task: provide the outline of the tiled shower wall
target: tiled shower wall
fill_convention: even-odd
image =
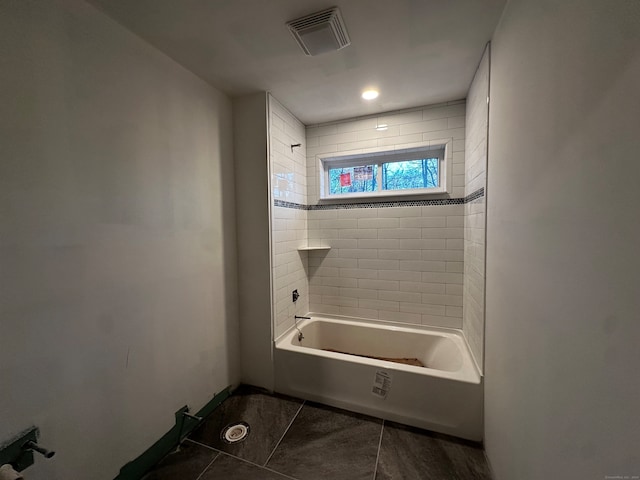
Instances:
[[[394,147],[407,148],[424,145],[424,142],[433,141],[440,143],[444,139],[452,139],[453,163],[453,187],[451,198],[460,198],[465,196],[464,185],[465,101],[461,100],[395,113],[388,113],[375,117],[369,117],[316,126],[308,127],[306,132],[307,150],[307,183],[309,204],[317,204],[319,199],[319,168],[317,155],[333,153],[337,155],[349,153],[363,153],[369,150]],[[388,128],[383,131],[376,130],[377,125],[387,124]]]
[[[472,352],[481,370],[483,364],[485,273],[485,195],[465,205],[464,228],[464,284],[463,329]],[[467,126],[465,174],[466,196],[485,188],[486,180],[489,92],[489,47],[487,47],[471,86],[467,100]]]
[[[294,314],[303,315],[309,311],[309,291],[307,271],[307,252],[297,252],[299,246],[307,243],[307,211],[300,208],[288,208],[273,205],[272,210],[272,257],[274,304],[274,332],[276,337],[293,325]],[[269,95],[269,150],[271,174],[271,189],[274,200],[292,205],[303,205],[306,201],[306,187],[305,126],[292,115],[277,101]],[[292,292],[296,288],[301,296],[296,303],[292,303]],[[291,148],[297,144],[301,146]]]
[[[454,205],[340,209],[309,211],[309,236],[320,236],[324,242],[332,247],[330,251],[310,252],[309,261],[310,311],[420,324],[460,328],[462,324],[463,244],[463,205]]]
[[[307,128],[307,173],[308,201],[312,206],[308,213],[309,243],[330,245],[332,250],[309,252],[308,271],[311,311],[419,324],[461,328],[463,311],[464,206],[461,200],[465,194],[465,100],[379,116],[340,122]],[[453,185],[451,198],[459,200],[443,205],[425,205],[425,201],[408,204],[367,204],[365,208],[347,208],[343,205],[315,209],[319,196],[317,155],[383,147],[409,148],[425,141],[440,141],[451,140]],[[376,124],[388,124],[387,131],[376,131]]]

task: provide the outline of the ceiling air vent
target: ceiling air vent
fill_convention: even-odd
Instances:
[[[313,56],[331,51],[335,51],[350,45],[350,40],[340,12],[336,6],[286,23],[294,37],[306,55]]]

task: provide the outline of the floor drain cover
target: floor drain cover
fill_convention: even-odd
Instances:
[[[250,431],[250,426],[245,422],[240,422],[231,424],[224,428],[221,434],[221,439],[227,443],[232,444],[240,442],[246,439]]]

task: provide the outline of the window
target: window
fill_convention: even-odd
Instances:
[[[398,150],[380,151],[371,153],[321,157],[321,173],[324,180],[321,184],[321,198],[412,195],[430,193],[447,193],[445,153],[447,149],[446,143],[433,146],[427,146]]]

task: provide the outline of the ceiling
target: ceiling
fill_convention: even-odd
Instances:
[[[239,96],[259,91],[269,91],[295,115],[307,125],[464,98],[485,46],[490,39],[507,0],[345,0],[250,0],[88,0],[95,6],[208,82],[231,96]],[[312,57],[305,56],[286,27],[288,21],[335,5],[340,7],[352,44],[339,51]],[[368,103],[360,98],[361,91],[370,85],[380,90],[379,98]]]

